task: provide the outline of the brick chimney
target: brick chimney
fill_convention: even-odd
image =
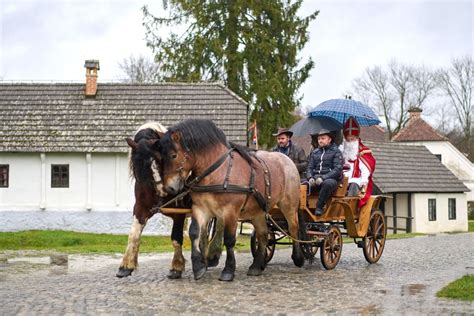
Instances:
[[[84,67],[86,68],[86,75],[85,96],[88,97],[94,97],[96,96],[97,88],[97,80],[98,70],[100,70],[99,64],[99,60],[86,60],[85,63]]]
[[[408,110],[409,116],[410,114],[409,120],[414,120],[420,118],[422,110],[421,108],[417,107],[412,107]]]

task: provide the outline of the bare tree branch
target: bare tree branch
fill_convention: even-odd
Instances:
[[[159,81],[158,73],[159,67],[155,62],[142,56],[136,58],[132,55],[128,58],[123,59],[123,61],[119,63],[119,68],[123,71],[126,77],[125,81],[135,83],[151,83]]]
[[[471,149],[473,141],[472,136],[473,97],[474,85],[474,63],[471,55],[459,58],[453,58],[450,68],[437,70],[437,78],[440,89],[449,101],[449,103],[454,109],[458,120],[462,128],[465,147],[470,159],[474,161],[474,157]]]
[[[367,68],[362,76],[353,80],[353,88],[357,97],[366,101],[369,105],[373,107],[379,115],[383,116],[390,138],[397,134],[406,124],[409,118],[407,110],[412,107],[417,107],[422,108],[435,89],[436,83],[432,72],[424,67],[418,67],[400,64],[394,60],[388,64],[386,70],[379,66],[375,66],[371,68]]]

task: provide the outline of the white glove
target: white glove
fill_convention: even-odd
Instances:
[[[320,177],[318,177],[315,181],[316,185],[318,185],[322,184],[324,180]]]

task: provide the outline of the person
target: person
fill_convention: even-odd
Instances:
[[[297,168],[301,178],[304,178],[304,174],[308,165],[308,161],[303,148],[293,143],[291,140],[292,134],[294,133],[287,128],[279,128],[277,132],[272,135],[277,137],[277,145],[271,149],[272,151],[279,152],[284,154],[288,156],[295,164]]]
[[[360,128],[356,118],[350,117],[345,123],[343,129],[344,139],[340,149],[342,150],[345,166],[343,174],[349,178],[348,196],[360,196],[359,204],[359,208],[366,204],[372,193],[373,183],[372,176],[375,169],[376,161],[370,149],[362,143],[360,136]]]
[[[318,216],[322,215],[324,206],[329,198],[336,189],[339,181],[341,181],[343,165],[342,153],[334,142],[334,136],[330,131],[323,129],[317,134],[318,146],[311,154],[307,170],[307,174],[308,182],[311,188],[315,188],[319,193],[319,197],[314,214]]]

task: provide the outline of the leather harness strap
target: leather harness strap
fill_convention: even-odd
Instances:
[[[249,186],[244,186],[229,184],[229,179],[233,163],[233,153],[234,148],[232,148],[222,156],[201,175],[196,177],[187,185],[190,191],[195,192],[224,193],[228,193],[247,194],[246,199],[240,211],[244,211],[251,193],[255,196],[257,202],[262,209],[266,212],[268,212],[271,198],[271,188],[270,173],[267,165],[265,161],[255,155],[252,155],[262,166],[264,170],[265,194],[265,198],[255,187],[255,169],[252,165],[250,175]],[[227,160],[228,157],[230,159],[225,178],[223,184],[205,185],[198,185],[199,182],[206,176],[214,171]]]

